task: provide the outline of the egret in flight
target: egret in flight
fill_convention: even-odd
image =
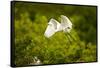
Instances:
[[[66,36],[67,34],[67,37],[71,44],[70,38],[72,38],[75,42],[75,40],[70,34],[72,27],[72,23],[67,16],[61,15],[61,23],[60,23],[56,20],[52,18],[50,20],[48,23],[48,25],[45,31],[44,36],[48,38],[49,38],[57,32],[59,31],[63,31],[65,34]]]
[[[46,29],[45,34],[44,32],[45,37],[49,38],[50,37],[56,33],[56,32],[61,31],[65,32],[66,33],[70,33],[70,32],[72,28],[72,23],[69,19],[69,18],[63,15],[61,15],[61,23],[60,23],[54,19],[53,18],[51,19],[50,20]]]

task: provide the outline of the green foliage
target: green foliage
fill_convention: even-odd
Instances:
[[[41,60],[42,64],[54,64],[65,63],[82,62],[89,62],[96,61],[96,41],[96,7],[90,6],[92,7],[82,6],[76,6],[60,5],[48,4],[44,4],[30,3],[16,2],[14,6],[13,10],[15,17],[14,16],[15,30],[15,63],[14,63],[16,66],[20,66],[32,64],[34,65],[34,57],[36,56]],[[72,43],[69,43],[69,41],[66,35],[62,32],[58,32],[55,34],[50,38],[49,39],[44,36],[44,33],[47,26],[48,22],[52,17],[58,20],[60,20],[60,15],[63,15],[61,14],[68,16],[71,20],[73,24],[73,28],[70,34],[73,36],[76,41],[72,41]]]

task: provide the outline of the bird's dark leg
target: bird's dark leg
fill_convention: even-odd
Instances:
[[[82,55],[82,50],[83,50],[79,40],[77,40],[71,35],[69,34],[71,33],[67,33],[73,40],[79,47],[80,49],[77,50],[77,52],[79,56],[77,57],[81,57]]]
[[[69,47],[72,43],[69,36],[67,35],[69,34],[64,34],[67,36],[68,42],[68,47],[66,48],[70,48]]]
[[[74,40],[72,41],[77,42],[72,35],[69,34],[71,33],[66,33]]]
[[[80,48],[82,48],[80,43],[78,43],[80,42],[75,39],[74,38],[71,34],[70,36],[70,33],[66,33],[74,40],[72,41],[76,42],[77,46],[78,44]]]

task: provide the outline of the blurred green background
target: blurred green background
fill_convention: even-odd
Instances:
[[[14,63],[16,66],[33,65],[35,64],[34,57],[38,57],[42,64],[56,64],[65,63],[84,62],[92,62],[96,61],[97,56],[96,55],[96,50],[97,40],[96,36],[97,34],[96,30],[97,26],[96,15],[97,10],[96,12],[97,7],[95,6],[82,6],[68,5],[50,4],[35,3],[21,2],[13,2],[12,9],[13,14],[14,12],[14,17],[15,35],[15,55],[15,59]],[[60,15],[64,15],[68,17],[72,21],[73,25],[73,29],[72,29],[70,34],[73,36],[76,41],[77,42],[73,41],[72,42],[70,45],[68,39],[63,32],[58,32],[51,37],[49,39],[44,36],[44,33],[50,19],[53,18],[59,21],[60,23]]]

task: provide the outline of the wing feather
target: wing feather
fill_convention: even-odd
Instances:
[[[70,31],[72,28],[72,23],[69,19],[69,18],[63,15],[61,15],[61,25],[64,31],[66,32],[70,32]]]
[[[50,20],[47,27],[45,32],[44,35],[49,38],[50,37],[54,34],[55,34],[55,33],[57,29],[57,25],[60,23],[58,22],[54,19],[53,18],[51,19]]]

